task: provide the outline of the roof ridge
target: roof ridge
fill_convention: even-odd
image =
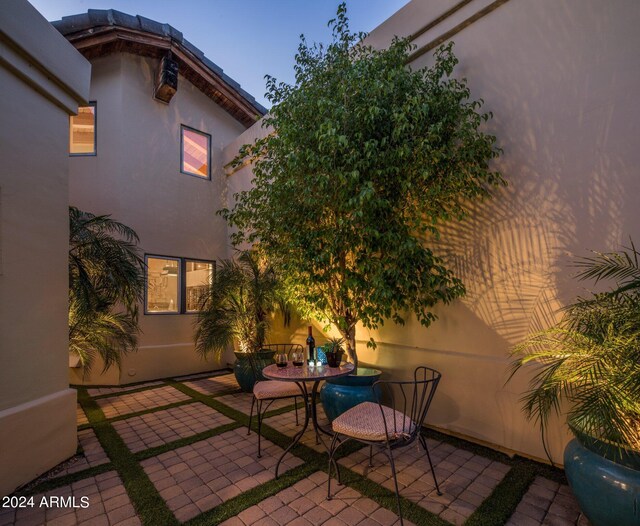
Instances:
[[[225,73],[223,69],[207,57],[204,52],[187,40],[181,32],[168,23],[161,23],[140,15],[132,15],[113,9],[90,9],[85,13],[64,16],[59,20],[51,21],[52,26],[64,36],[105,26],[121,27],[168,37],[180,44],[200,61],[206,68],[210,70],[238,93],[261,114],[266,114],[268,110],[256,101],[255,97],[242,88],[240,84]]]

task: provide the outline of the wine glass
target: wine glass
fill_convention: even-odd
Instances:
[[[282,368],[287,367],[287,354],[283,352],[279,352],[274,357],[277,367]]]
[[[293,353],[292,351],[292,361],[294,366],[299,367],[303,366],[304,362],[304,356],[302,352],[298,351],[294,351]]]

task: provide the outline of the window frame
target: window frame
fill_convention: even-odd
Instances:
[[[144,314],[154,316],[159,315],[163,316],[172,315],[178,315],[182,313],[182,297],[181,293],[182,285],[181,287],[182,279],[182,258],[158,254],[150,254],[145,253],[144,257],[145,267],[144,305],[143,308]],[[149,274],[148,258],[171,260],[178,262],[178,272],[181,274],[178,276],[177,299],[177,311],[148,311],[148,296]]]
[[[159,315],[197,315],[200,311],[188,311],[186,308],[186,269],[187,262],[208,263],[212,264],[212,272],[215,276],[216,268],[216,260],[200,258],[169,256],[161,254],[144,253],[145,270],[144,299],[143,314],[152,316]],[[148,311],[148,283],[149,268],[147,263],[149,258],[173,260],[178,262],[179,275],[178,278],[178,299],[177,303],[178,307],[177,311]]]
[[[91,153],[73,153],[69,151],[69,157],[84,157],[97,156],[97,101],[93,101],[89,101],[87,105],[79,106],[79,108],[82,107],[92,106],[94,109],[94,146],[93,144],[94,151]],[[69,121],[70,134],[69,143],[69,150],[71,149],[71,118],[74,116],[70,116]]]
[[[212,135],[187,125],[181,123],[180,128],[180,158],[179,169],[181,174],[185,174],[203,180],[211,180],[211,149]],[[207,175],[203,176],[199,174],[183,170],[184,162],[184,130],[188,130],[198,134],[206,136],[207,140]]]
[[[184,291],[183,298],[181,305],[181,313],[189,315],[196,315],[202,311],[196,310],[187,310],[186,306],[187,298],[187,285],[186,281],[187,277],[187,272],[186,270],[187,262],[204,263],[208,263],[212,265],[212,275],[215,276],[216,268],[216,260],[197,259],[185,257],[186,258],[182,258],[182,266],[183,264],[182,274],[183,278],[182,289]]]

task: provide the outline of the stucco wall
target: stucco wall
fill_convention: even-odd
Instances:
[[[473,97],[485,99],[485,108],[495,114],[487,129],[496,135],[504,153],[496,165],[504,173],[511,186],[498,192],[494,200],[477,206],[468,221],[444,226],[440,250],[467,286],[467,296],[453,305],[436,309],[440,319],[426,330],[412,318],[403,328],[390,322],[374,333],[358,328],[359,358],[398,377],[407,377],[416,365],[431,365],[444,373],[428,422],[449,431],[538,458],[545,458],[537,427],[523,418],[518,400],[527,386],[527,371],[506,386],[510,349],[532,331],[547,327],[558,317],[557,310],[585,289],[571,277],[570,254],[588,255],[587,249],[608,250],[640,238],[637,198],[640,193],[640,150],[637,145],[640,128],[640,107],[635,99],[640,86],[637,52],[640,47],[640,4],[631,0],[604,2],[593,0],[511,0],[452,35],[459,63],[455,74],[468,78]],[[377,47],[386,46],[394,35],[412,35],[454,6],[458,2],[414,0],[370,34],[368,42]],[[421,48],[463,23],[492,2],[475,0],[422,34],[414,43]],[[569,435],[560,420],[549,429],[552,456],[558,463]],[[414,69],[431,62],[431,51],[413,61]],[[248,183],[246,168],[237,173],[239,187]],[[375,352],[365,347],[370,335],[380,344]],[[292,338],[302,342],[305,331],[298,327]]]
[[[141,239],[140,244],[145,253],[169,256],[211,260],[227,257],[229,248],[225,221],[214,213],[221,205],[226,185],[220,157],[222,148],[246,128],[180,76],[177,94],[168,106],[152,99],[152,86],[157,63],[152,59],[122,53],[94,59],[90,99],[97,102],[97,155],[92,157],[75,157],[71,159],[70,188],[70,203],[84,210],[99,214],[107,213],[135,229]],[[81,369],[70,369],[72,382],[110,384],[117,375],[118,382],[125,383],[225,367],[229,358],[205,361],[195,354],[193,342],[193,315],[147,315],[140,313],[139,350],[125,357],[120,375],[111,370],[107,375],[100,375],[98,366],[92,376],[83,378]],[[180,173],[180,127],[182,123],[211,135],[211,181]]]
[[[25,1],[9,0],[0,12],[0,83],[3,95],[0,99],[0,157],[2,161],[0,177],[0,496],[5,495],[72,455],[76,451],[75,391],[68,389],[67,370],[68,342],[68,130],[69,114],[88,93],[90,64]]]
[[[640,70],[636,67],[640,38],[637,29],[640,19],[640,5],[634,1],[511,0],[452,36],[460,63],[455,74],[468,78],[473,97],[485,99],[485,108],[496,115],[487,128],[497,136],[504,153],[497,165],[511,184],[492,201],[480,206],[468,221],[446,227],[441,247],[468,288],[467,296],[452,307],[440,309],[441,320],[425,331],[414,323],[402,329],[387,325],[377,336],[385,343],[379,353],[365,353],[365,359],[383,363],[396,362],[384,348],[412,364],[434,363],[445,373],[432,418],[434,424],[535,456],[544,457],[537,428],[523,419],[518,400],[527,385],[524,376],[505,387],[509,350],[530,332],[549,326],[558,316],[558,309],[585,291],[572,277],[571,255],[588,255],[588,249],[610,250],[639,237],[637,198],[640,188],[638,138],[640,111],[634,95],[640,87]],[[409,35],[430,21],[425,3],[415,1],[371,34],[370,43],[383,46],[393,34]],[[414,41],[420,48],[474,14],[487,2],[475,2],[467,6],[474,9],[454,15]],[[568,436],[560,423],[550,431],[551,455],[559,462]],[[413,68],[429,64],[432,52],[414,60]]]

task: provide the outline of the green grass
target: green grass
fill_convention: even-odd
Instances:
[[[88,396],[86,389],[79,389],[78,394],[78,399],[95,431],[97,437],[123,482],[126,490],[143,525],[150,526],[162,525],[167,526],[177,525],[178,522],[135,457],[129,450],[110,422],[106,420],[102,411],[95,401]]]
[[[80,480],[98,475],[114,469],[113,464],[109,462],[104,464],[66,475],[45,480],[28,486],[16,492],[15,495],[20,496],[28,496],[47,492],[47,491],[71,484]]]
[[[187,446],[197,442],[203,440],[222,434],[242,426],[237,422],[231,422],[210,430],[187,437],[176,440],[159,446],[144,450],[134,454],[137,460],[141,461],[181,447]]]
[[[249,490],[192,519],[185,524],[188,526],[206,526],[218,524],[261,502],[268,497],[272,496],[314,473],[318,469],[315,463],[309,463],[290,470],[281,475],[278,479],[274,479]]]
[[[160,407],[107,419],[95,400],[115,395],[89,396],[85,388],[78,388],[78,399],[90,422],[78,429],[92,428],[110,459],[110,463],[40,483],[20,494],[35,494],[66,485],[116,468],[143,525],[177,526],[177,521],[138,462],[247,425],[249,416],[225,404],[217,398],[239,391],[232,390],[212,395],[205,395],[176,380],[166,378],[163,385],[147,386],[121,394],[127,394],[169,385],[189,396],[187,400]],[[536,476],[567,484],[562,470],[519,457],[511,458],[499,452],[425,427],[425,436],[490,459],[507,464],[512,468],[491,493],[464,524],[471,526],[498,526],[508,520]],[[207,431],[133,454],[112,426],[112,422],[198,402],[203,403],[229,418],[232,422]],[[187,526],[201,526],[218,524],[292,485],[317,471],[328,472],[327,455],[299,443],[291,453],[304,461],[302,465],[281,474],[279,478],[264,483],[188,521]],[[392,512],[397,513],[395,493],[341,465],[342,482]],[[401,496],[403,517],[417,525],[446,526],[447,522],[413,502]],[[262,422],[262,434],[264,438],[284,449],[293,439]],[[365,446],[353,440],[339,449],[336,459],[342,458]],[[267,418],[294,410],[292,405],[266,412]],[[257,430],[257,420],[254,416],[251,429]],[[332,492],[336,493],[340,488],[332,483]]]

